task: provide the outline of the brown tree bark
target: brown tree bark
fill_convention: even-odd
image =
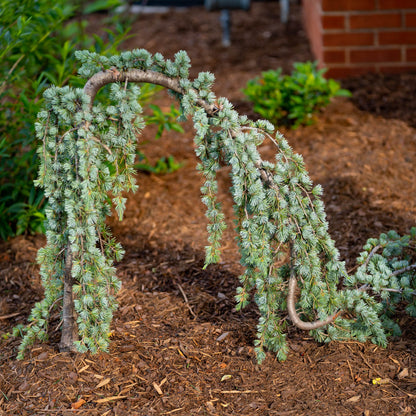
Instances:
[[[78,338],[78,333],[76,324],[73,294],[72,288],[73,284],[72,269],[72,252],[70,243],[68,243],[65,255],[64,283],[63,306],[63,312],[62,319],[63,321],[61,338],[59,346],[60,352],[75,352],[76,350],[74,343]]]

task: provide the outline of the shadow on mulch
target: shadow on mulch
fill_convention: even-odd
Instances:
[[[360,184],[351,178],[339,177],[320,178],[320,183],[327,192],[324,195],[325,208],[329,225],[329,231],[341,254],[341,258],[345,259],[348,270],[356,267],[356,259],[369,238],[377,237],[382,233],[394,230],[403,235],[408,234],[411,227],[415,226],[414,220],[408,216],[402,216],[400,212],[393,209],[389,210],[377,203],[368,192],[360,191]]]
[[[406,73],[392,74],[367,74],[362,76],[349,78],[342,81],[343,88],[349,89],[353,94],[352,101],[359,109],[387,118],[391,118],[403,120],[411,126],[416,127],[416,72],[411,71]]]

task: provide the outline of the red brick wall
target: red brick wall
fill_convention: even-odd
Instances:
[[[328,68],[327,76],[336,78],[340,78],[372,71],[377,72],[395,72],[416,69],[416,0],[303,0],[303,14],[305,26],[310,41],[312,52],[322,67]]]

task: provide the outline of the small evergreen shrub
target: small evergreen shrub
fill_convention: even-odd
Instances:
[[[261,76],[249,81],[243,92],[254,105],[254,111],[277,126],[297,128],[301,125],[308,125],[314,122],[314,114],[329,104],[332,97],[339,96],[350,96],[349,92],[341,88],[339,83],[332,79],[326,80],[323,76],[325,69],[318,70],[316,62],[294,63],[294,69],[291,75],[282,75],[282,69],[264,71]]]

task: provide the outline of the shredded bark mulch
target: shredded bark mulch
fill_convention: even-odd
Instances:
[[[19,340],[9,335],[15,325],[25,323],[32,306],[43,297],[35,258],[37,250],[45,243],[43,236],[21,236],[0,245],[0,415],[226,415],[337,416],[410,415],[416,413],[416,342],[415,320],[403,314],[396,316],[403,330],[403,337],[392,340],[387,348],[353,342],[317,344],[307,333],[291,328],[288,335],[290,350],[287,361],[280,364],[270,352],[262,366],[257,365],[253,349],[258,315],[254,304],[242,312],[235,312],[234,294],[241,270],[232,228],[232,202],[227,190],[230,184],[227,167],[220,170],[220,194],[228,220],[222,263],[203,269],[206,223],[199,192],[202,180],[195,168],[192,125],[186,122],[184,135],[169,131],[157,142],[152,127],[144,129],[141,149],[152,162],[163,156],[172,155],[184,164],[177,172],[160,176],[138,173],[139,191],[129,197],[125,219],[120,224],[112,217],[109,223],[126,250],[126,256],[116,267],[123,286],[118,296],[119,305],[112,327],[112,341],[109,352],[96,355],[59,353],[59,315],[52,317],[50,342],[33,346],[22,361],[15,360]],[[415,74],[383,76],[371,75],[344,81],[354,93],[352,100],[337,99],[317,117],[316,125],[283,132],[296,151],[302,154],[314,182],[322,184],[331,234],[350,270],[354,269],[356,257],[367,239],[393,229],[405,234],[415,224],[416,204],[416,133],[414,122],[415,108],[409,100],[409,88],[416,85]],[[141,15],[133,24],[132,37],[123,48],[143,47],[171,58],[177,50],[187,49],[193,63],[193,73],[211,69],[216,75],[215,93],[230,98],[240,112],[253,115],[241,92],[247,81],[267,69],[281,67],[289,73],[293,62],[312,59],[301,23],[299,6],[293,5],[287,26],[280,23],[278,3],[254,3],[251,12],[233,11],[232,46],[222,48],[219,13],[209,13],[198,7],[161,15]],[[91,21],[90,30],[99,33],[102,16],[98,15]],[[170,107],[170,98],[160,95],[158,105]],[[265,157],[271,156],[272,147],[266,143],[261,148]]]

